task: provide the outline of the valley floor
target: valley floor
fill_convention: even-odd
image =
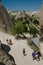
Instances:
[[[32,59],[32,55],[31,55],[33,51],[26,43],[27,43],[27,40],[21,40],[23,39],[19,40],[16,40],[15,37],[14,37],[11,35],[6,33],[0,32],[0,40],[2,40],[2,43],[8,45],[6,42],[6,39],[12,39],[13,43],[13,45],[9,45],[11,49],[10,48],[9,55],[10,53],[13,57],[15,61],[16,65],[43,65],[43,60],[42,59],[39,61],[34,60]],[[23,55],[23,48],[27,49],[26,50],[26,54],[28,55],[24,56]]]

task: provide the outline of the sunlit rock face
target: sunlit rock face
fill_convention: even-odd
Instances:
[[[12,23],[12,22],[6,9],[2,4],[1,2],[0,5],[0,27],[6,28],[5,27],[6,25],[7,29],[11,29]]]
[[[40,24],[41,34],[43,34],[43,2],[41,7],[40,14]]]
[[[40,22],[41,20],[40,25],[42,25],[43,27],[43,2],[42,5],[40,12]]]

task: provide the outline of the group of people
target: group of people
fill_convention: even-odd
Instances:
[[[40,60],[41,54],[42,53],[38,52],[35,51],[33,52],[32,53],[33,60],[38,59],[36,60]],[[12,40],[10,39],[6,39],[7,44],[12,45]],[[27,55],[26,52],[25,48],[23,48],[23,56],[26,56]],[[0,39],[0,47],[2,43],[2,42]]]
[[[6,39],[7,44],[12,45],[13,44],[11,39]],[[2,42],[0,39],[0,47],[2,43]]]
[[[39,52],[33,51],[32,53],[32,57],[34,61],[35,59],[39,61],[40,61],[41,53]],[[27,55],[26,52],[25,48],[23,48],[23,56],[26,56]]]
[[[34,51],[32,54],[33,60],[34,60],[37,59],[35,60],[40,60],[41,54],[42,53]]]
[[[6,39],[7,44],[12,45],[13,44],[11,39]]]

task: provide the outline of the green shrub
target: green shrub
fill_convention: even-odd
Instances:
[[[15,25],[12,26],[12,32],[14,35],[17,34],[22,34],[24,31],[24,26],[22,22],[21,21],[17,21],[15,24]]]

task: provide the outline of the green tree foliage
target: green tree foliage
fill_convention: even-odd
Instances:
[[[39,17],[38,17],[34,15],[32,15],[33,21],[33,22],[35,25],[39,25]]]
[[[15,23],[13,19],[13,23],[14,22],[12,27],[13,33],[14,34],[22,34],[24,32],[28,32],[28,27],[29,29],[29,33],[33,35],[34,37],[39,31],[38,27],[39,23],[39,18],[34,15],[30,16],[18,18],[16,21],[15,19]]]
[[[34,24],[35,25],[39,25],[39,18],[37,16],[33,15],[31,16],[29,16],[29,22]]]
[[[18,34],[18,35],[23,33],[24,31],[24,26],[22,22],[23,21],[17,20],[15,24],[16,25],[13,25],[12,31],[13,29],[13,34]]]
[[[39,33],[39,30],[34,24],[30,23],[29,26],[29,33],[33,35],[34,38],[36,34]]]
[[[39,20],[36,19],[32,22],[36,25],[39,25]]]

